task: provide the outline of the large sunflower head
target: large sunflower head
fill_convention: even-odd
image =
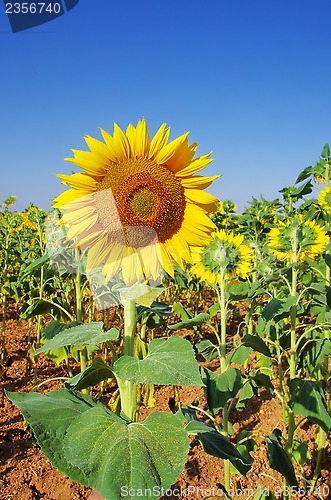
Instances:
[[[226,279],[235,279],[239,277],[245,279],[248,275],[251,269],[253,254],[253,249],[244,242],[244,236],[240,234],[236,234],[232,232],[227,232],[223,230],[213,232],[213,240],[202,249],[196,248],[193,254],[193,260],[194,264],[190,271],[208,283],[219,284],[222,276]]]
[[[278,222],[278,226],[271,229],[268,235],[268,246],[272,254],[276,256],[279,260],[291,262],[303,262],[307,258],[315,259],[315,257],[323,252],[329,239],[326,231],[313,220],[304,220],[302,216],[298,216],[293,219]]]
[[[130,124],[125,133],[115,123],[113,136],[101,129],[103,142],[88,136],[84,137],[90,151],[73,150],[74,158],[66,159],[80,166],[82,172],[69,175],[59,175],[63,183],[71,187],[55,199],[55,207],[63,210],[63,222],[68,227],[67,239],[73,239],[75,245],[83,249],[88,248],[87,271],[102,266],[104,275],[109,281],[121,268],[125,284],[133,284],[145,279],[157,280],[162,267],[170,276],[174,274],[173,259],[181,266],[187,261],[191,261],[190,247],[204,244],[210,240],[214,226],[207,214],[216,208],[217,198],[203,191],[218,176],[206,177],[195,175],[212,161],[209,154],[193,159],[198,144],[188,145],[188,132],[168,143],[170,129],[162,125],[151,141],[145,120],[140,120],[136,127]]]

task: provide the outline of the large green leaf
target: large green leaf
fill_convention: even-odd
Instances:
[[[36,439],[44,454],[52,463],[56,467],[74,480],[88,487],[89,483],[87,477],[80,469],[73,465],[65,458],[63,450],[63,436],[76,417],[81,415],[82,413],[99,404],[92,397],[83,395],[64,389],[59,390],[50,392],[45,395],[34,392],[30,393],[6,392],[7,397],[17,406],[19,407],[24,417],[30,425],[34,433]]]
[[[268,347],[265,343],[262,338],[261,339],[258,335],[254,335],[246,334],[243,339],[243,345],[247,347],[250,347],[254,350],[263,354],[268,357],[271,357],[271,353]]]
[[[91,365],[85,368],[85,370],[69,380],[65,383],[66,387],[75,389],[79,390],[96,385],[100,382],[104,380],[112,377],[113,373],[111,368],[99,357],[95,357],[93,360]]]
[[[251,466],[251,459],[247,460],[226,437],[221,434],[213,427],[207,424],[196,416],[196,410],[189,407],[183,407],[175,414],[180,421],[184,419],[187,422],[185,428],[188,434],[196,435],[207,453],[218,458],[229,459],[239,472],[244,475],[248,472]]]
[[[172,307],[173,312],[177,314],[180,318],[181,320],[185,320],[189,319],[193,317],[193,315],[189,310],[185,308],[181,302],[174,302],[173,306]]]
[[[49,261],[49,257],[48,254],[46,254],[42,256],[35,260],[22,271],[22,275],[21,279],[27,278],[25,277],[30,274],[34,271],[42,267],[45,263]]]
[[[204,367],[203,366],[202,372],[204,376],[202,379],[205,385],[204,389],[208,407],[213,414],[220,409],[224,408],[230,398],[234,398],[243,385],[241,371],[235,368],[231,368],[220,374],[219,373],[215,373]]]
[[[280,317],[278,319],[288,316],[292,306],[297,303],[297,297],[293,296],[289,296],[286,300],[280,300],[276,298],[271,299],[271,300],[267,305],[262,312],[262,317],[268,321],[274,318]]]
[[[118,339],[119,332],[117,329],[113,328],[104,333],[103,328],[103,322],[92,322],[66,329],[62,331],[34,352],[34,355],[38,355],[39,353],[48,351],[55,348],[66,346],[75,346],[80,347],[86,345],[97,345],[109,341]]]
[[[63,323],[57,320],[52,320],[45,328],[42,333],[41,342],[42,346],[46,342],[47,342],[54,337],[64,330],[80,324],[79,322],[75,321],[68,323]],[[63,360],[67,358],[69,350],[68,346],[64,347],[60,347],[49,351],[45,351],[45,355],[51,359],[55,364],[59,365]]]
[[[193,349],[190,343],[181,337],[174,336],[167,339],[154,339],[150,342],[147,356],[141,360],[125,355],[116,360],[113,367],[113,371],[120,379],[142,384],[169,385],[203,385],[199,374],[198,365],[196,361]]]
[[[311,176],[312,172],[313,171],[311,166],[307,167],[299,174],[299,175],[296,180],[296,184],[301,182],[305,180]]]
[[[243,388],[239,396],[238,400],[236,404],[236,409],[240,411],[241,411],[246,407],[246,403],[255,393],[254,388],[252,384],[250,379],[244,383]]]
[[[198,433],[197,436],[203,447],[205,452],[215,457],[220,458],[226,460],[230,460],[235,467],[242,475],[246,475],[251,467],[251,463],[244,458],[237,450],[233,444],[224,436],[218,432],[214,430],[214,431]]]
[[[227,364],[230,365],[231,363],[235,363],[240,365],[244,364],[244,363],[248,358],[253,349],[242,344],[239,345],[239,346],[235,348],[232,352],[228,354],[227,359]]]
[[[308,418],[311,421],[320,425],[327,434],[331,428],[331,417],[327,410],[324,402],[325,398],[323,392],[323,381],[319,382],[310,380],[292,379],[289,384],[291,398],[289,404],[295,415],[301,415]]]
[[[209,362],[211,361],[220,355],[218,347],[211,342],[211,341],[207,339],[203,339],[195,344],[195,346],[200,354],[203,356],[205,360]]]
[[[190,319],[187,319],[176,324],[168,325],[168,328],[172,330],[177,330],[185,328],[188,328],[200,325],[209,321],[210,317],[211,316],[207,313],[201,313]]]
[[[183,469],[187,458],[189,447],[189,440],[186,432],[177,417],[169,413],[154,412],[145,421],[138,423],[128,423],[114,414],[101,408],[92,408],[72,423],[64,439],[65,455],[67,460],[83,471],[92,486],[107,500],[117,500],[123,497],[130,490],[130,498],[134,499],[148,496],[159,497],[162,489],[167,490],[174,482]]]
[[[293,466],[287,454],[283,448],[280,441],[280,431],[276,428],[271,435],[266,437],[267,441],[268,451],[268,455],[271,468],[281,473],[285,478],[289,486],[298,486],[298,483],[295,474]]]
[[[37,300],[36,300],[23,311],[20,313],[21,319],[26,320],[34,316],[43,315],[49,313],[52,309],[57,308],[55,304],[43,299],[39,299]]]

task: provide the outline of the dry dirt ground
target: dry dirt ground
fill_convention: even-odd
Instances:
[[[11,391],[31,391],[36,383],[40,392],[46,392],[62,387],[63,380],[44,381],[58,377],[67,377],[67,372],[64,366],[57,366],[43,355],[38,356],[35,374],[32,366],[27,364],[27,322],[16,322],[13,311],[9,311],[6,323],[6,361],[1,383],[0,403],[1,413],[0,447],[0,500],[66,500],[87,499],[92,491],[79,485],[54,468],[38,447],[17,408],[11,404],[4,394],[4,389]],[[266,390],[262,389],[260,396],[254,396],[242,412],[232,411],[229,417],[235,432],[233,439],[244,429],[254,431],[259,447],[253,454],[254,462],[251,472],[244,478],[238,474],[233,477],[232,487],[237,494],[232,498],[253,499],[258,485],[277,493],[276,498],[282,499],[281,489],[283,485],[283,479],[280,474],[270,468],[268,464],[265,436],[269,434],[276,428],[282,428],[281,407],[277,398],[272,398]],[[197,440],[192,439],[188,459],[184,470],[170,491],[165,492],[164,499],[175,500],[214,497],[218,484],[223,482],[223,461],[205,454]],[[329,442],[324,456],[321,475],[314,492],[305,493],[293,498],[314,499],[331,499],[331,443]],[[303,470],[296,468],[297,475],[312,478],[315,454],[313,446],[316,427],[305,422],[300,428],[301,436],[308,442],[312,457]],[[175,398],[173,388],[156,388],[156,410],[173,411]],[[179,388],[180,400],[182,404],[189,404],[198,399],[201,408],[206,408],[202,388]],[[112,388],[107,388],[102,398],[106,402],[110,397]],[[143,409],[141,417],[145,418],[153,409]],[[223,498],[221,490],[218,494]]]

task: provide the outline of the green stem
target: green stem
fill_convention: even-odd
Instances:
[[[290,314],[291,333],[290,338],[290,380],[294,379],[296,376],[296,325],[297,309],[297,305],[295,304],[291,307]],[[293,268],[292,271],[292,277],[291,296],[296,297],[297,277],[297,269]]]
[[[117,379],[121,398],[121,410],[129,419],[135,422],[138,420],[139,414],[138,385],[126,380]],[[121,299],[124,306],[124,340],[123,355],[134,357],[135,352],[134,349],[134,344],[136,328],[136,305],[134,301],[126,300],[122,295]]]
[[[221,330],[220,358],[220,362],[221,374],[226,370],[226,339],[227,319],[227,315],[225,293],[226,286],[225,273],[222,268],[220,276],[220,298],[219,296],[220,304],[220,312],[221,316],[220,320],[221,322],[220,326]]]
[[[81,253],[79,249],[75,249],[75,258],[77,265],[77,272],[75,276],[74,282],[75,288],[76,310],[76,318],[79,323],[83,323],[83,314],[82,293],[82,276],[80,271],[78,267],[78,263],[80,262],[81,258]]]
[[[221,373],[225,372],[227,367],[226,358],[226,342],[227,320],[227,306],[225,292],[226,294],[226,287],[225,270],[221,268],[220,279],[220,292],[219,296],[220,308],[220,315],[221,313],[220,324],[221,333],[220,340],[221,340],[219,348],[220,352],[220,363]],[[224,460],[224,480],[225,488],[227,492],[230,490],[231,482],[231,465],[229,460]],[[227,438],[229,433],[228,424],[229,412],[229,408],[225,405],[222,411],[222,423],[223,433]]]
[[[331,270],[329,266],[327,264],[326,266],[326,285],[329,286],[330,284],[330,278]]]
[[[87,352],[87,348],[85,346],[80,352],[80,364],[81,372],[82,372],[86,369],[88,358]]]
[[[313,486],[315,486],[319,477],[321,470],[322,462],[325,450],[326,443],[327,439],[327,436],[325,432],[322,428],[319,428],[318,432],[317,449],[318,450],[317,455],[316,463],[312,483]]]
[[[290,310],[290,357],[289,361],[290,369],[290,380],[296,379],[296,328],[297,310],[297,306],[295,303]],[[292,257],[291,261],[292,265],[292,272],[291,295],[292,297],[296,297],[297,291],[297,283],[298,273],[297,269],[298,243],[297,230],[295,229],[293,234],[292,247]],[[285,449],[292,463],[293,444],[295,429],[295,417],[293,411],[287,406],[288,418],[288,427],[287,438],[285,442]],[[291,493],[289,493],[288,498],[291,499]]]
[[[7,296],[8,295],[4,294],[3,299],[2,321],[2,326],[1,347],[1,353],[0,366],[1,372],[0,376],[2,377],[2,371],[5,361],[5,335],[6,325],[5,327],[7,308]]]
[[[42,328],[43,324],[42,323],[42,316],[40,315],[38,315],[37,320],[36,330],[37,330],[36,342],[36,346],[37,348],[40,347],[40,343]]]
[[[276,340],[275,344],[277,361],[278,371],[279,377],[280,389],[282,397],[282,419],[284,427],[284,436],[286,432],[287,412],[287,406],[285,400],[288,396],[284,378],[282,363],[282,354],[280,346],[279,329],[279,325],[277,324],[275,325],[276,333]]]
[[[230,490],[231,484],[231,464],[229,460],[224,460],[224,485],[227,492],[231,491]],[[229,410],[227,406],[226,405],[223,409],[222,414],[222,421],[223,433],[227,438],[229,434],[228,424],[229,412]]]

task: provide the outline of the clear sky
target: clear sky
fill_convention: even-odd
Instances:
[[[80,0],[77,6],[63,16],[39,27],[12,34],[2,1],[0,5],[0,170],[0,201],[12,194],[17,196],[16,210],[23,210],[31,202],[49,211],[52,199],[65,189],[54,173],[70,173],[75,166],[62,160],[71,155],[70,149],[85,149],[84,133],[101,139],[99,126],[112,133],[114,121],[124,128],[145,116],[151,136],[164,121],[170,126],[172,139],[190,129],[190,142],[198,141],[198,155],[213,151],[214,162],[204,171],[206,175],[223,174],[209,190],[221,199],[231,199],[242,209],[252,197],[277,198],[279,189],[293,184],[300,171],[317,160],[325,142],[331,143],[331,0],[167,0]]]

